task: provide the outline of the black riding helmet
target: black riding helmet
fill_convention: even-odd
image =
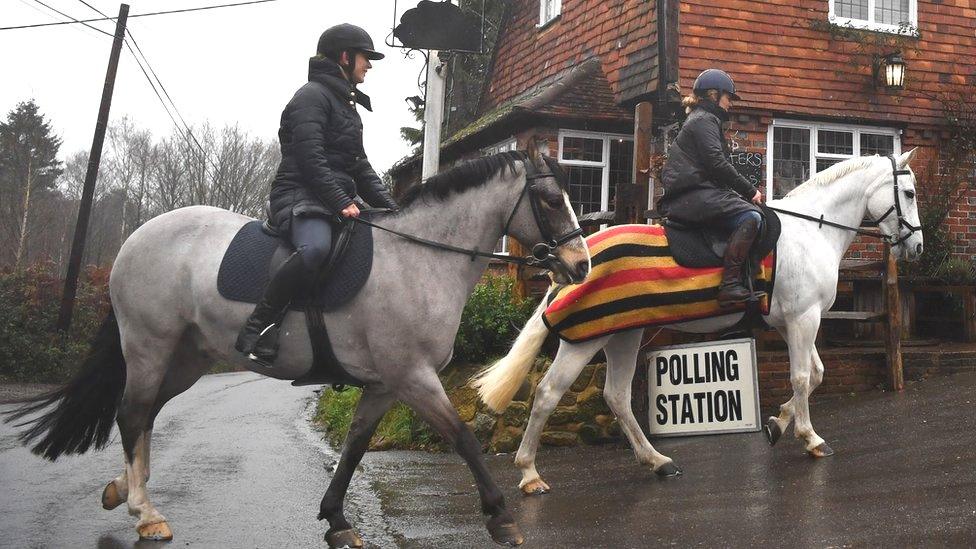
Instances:
[[[386,55],[375,50],[372,39],[364,29],[351,24],[339,24],[324,31],[318,40],[317,53],[331,57],[338,57],[339,52],[354,50],[363,52],[369,60],[382,60]]]
[[[741,99],[736,93],[735,85],[732,79],[726,72],[719,69],[707,69],[698,76],[694,83],[693,90],[696,95],[704,97],[707,90],[716,89],[729,95],[732,99],[737,101]]]

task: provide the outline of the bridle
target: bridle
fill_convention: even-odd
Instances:
[[[922,230],[922,226],[912,226],[905,218],[900,204],[899,193],[899,186],[898,179],[899,175],[909,175],[912,173],[908,169],[898,170],[895,158],[889,154],[888,158],[892,165],[894,200],[893,205],[882,215],[876,220],[871,222],[874,226],[879,226],[887,217],[893,213],[897,215],[896,235],[884,235],[884,239],[889,242],[892,246],[897,246],[912,236],[916,232]],[[909,230],[904,236],[900,236],[902,232],[902,227]]]
[[[582,228],[577,228],[559,236],[554,236],[548,221],[541,213],[539,193],[535,181],[556,176],[555,171],[539,172],[530,158],[526,158],[523,162],[526,171],[524,187],[503,228],[503,234],[508,234],[511,223],[522,202],[528,196],[534,218],[543,240],[532,246],[530,255],[522,257],[514,257],[510,255],[482,252],[476,248],[468,249],[426,239],[382,226],[360,217],[346,218],[365,225],[394,234],[408,240],[425,246],[467,255],[474,261],[478,256],[513,264],[552,269],[558,259],[554,254],[555,249],[583,234]],[[389,211],[387,210],[366,210],[370,211]]]
[[[532,159],[527,159],[523,162],[526,172],[525,178],[526,183],[503,228],[503,234],[509,234],[510,225],[523,200],[528,195],[534,219],[539,230],[542,240],[531,247],[531,255],[525,259],[530,259],[529,265],[538,266],[542,264],[550,265],[557,260],[554,254],[555,249],[584,234],[582,228],[577,228],[558,236],[553,236],[553,232],[546,217],[542,216],[539,193],[535,182],[541,179],[557,177],[555,171],[537,172]]]
[[[903,175],[911,175],[908,169],[898,170],[896,159],[891,155],[886,156],[890,161],[892,166],[894,201],[892,206],[876,220],[868,220],[865,224],[869,226],[878,227],[887,217],[893,213],[897,216],[897,233],[893,235],[882,234],[825,220],[823,215],[816,217],[766,205],[771,210],[791,216],[816,222],[821,226],[825,225],[850,231],[866,236],[879,237],[893,246],[897,246],[911,237],[914,233],[922,230],[922,226],[913,226],[905,218],[900,204],[898,176]],[[902,228],[907,228],[908,232],[902,236]]]

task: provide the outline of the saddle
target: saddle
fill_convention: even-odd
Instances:
[[[339,231],[334,231],[332,251],[308,295],[296,297],[290,306],[292,310],[304,311],[313,352],[313,366],[306,375],[292,382],[293,385],[325,384],[362,386],[361,382],[352,377],[342,368],[333,352],[322,312],[334,310],[347,303],[358,294],[370,275],[373,255],[373,243],[371,227],[347,221]],[[261,298],[273,271],[295,251],[290,243],[265,221],[250,221],[239,230],[226,250],[218,272],[217,287],[219,294],[228,300],[255,303]]]
[[[728,235],[705,227],[696,227],[685,225],[672,219],[665,219],[663,224],[675,262],[681,266],[693,268],[723,267],[725,251],[728,245]],[[761,203],[760,207],[764,219],[761,232],[750,250],[749,258],[744,267],[744,277],[748,279],[750,287],[754,287],[755,275],[759,270],[759,262],[774,250],[781,232],[781,223],[777,213]],[[767,327],[757,300],[752,298],[746,305],[746,313],[738,324],[728,329],[729,333],[748,332],[755,328],[763,328]]]
[[[692,268],[721,267],[728,243],[728,235],[705,227],[689,226],[675,220],[664,218],[663,223],[673,257],[676,263],[682,266]],[[768,255],[775,247],[781,232],[781,223],[777,213],[761,205],[764,221],[762,230],[750,252],[750,265]]]

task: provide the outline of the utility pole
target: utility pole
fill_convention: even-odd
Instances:
[[[124,38],[129,5],[121,3],[103,90],[81,201],[68,266],[57,326],[58,331],[67,332],[71,324],[74,304],[91,211],[96,180],[107,126],[119,59]]]
[[[446,87],[445,83],[447,76],[450,52],[439,52],[431,49],[428,53],[428,61],[424,118],[424,136],[422,180],[425,180],[439,171],[439,156]]]

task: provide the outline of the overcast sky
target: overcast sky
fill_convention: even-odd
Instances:
[[[128,27],[188,124],[195,125],[207,120],[218,127],[235,123],[254,137],[275,138],[281,111],[296,89],[307,81],[307,59],[314,54],[318,36],[326,27],[345,22],[365,27],[386,59],[375,62],[361,89],[372,97],[373,113],[359,109],[365,126],[365,147],[375,169],[381,173],[410,151],[399,135],[400,126],[417,125],[407,110],[406,97],[420,94],[416,84],[424,63],[421,55],[406,60],[401,51],[384,45],[393,20],[393,0],[281,0],[270,3],[131,19]],[[3,118],[20,101],[34,98],[63,141],[60,157],[90,149],[112,38],[75,24],[0,32],[0,108]],[[168,135],[174,126],[131,55],[123,48],[111,111],[112,120],[127,114],[138,126],[150,129],[157,136]],[[32,0],[1,0],[0,27],[65,20]],[[130,0],[130,14],[230,3],[240,0]],[[77,0],[43,0],[47,4],[79,20],[99,16]],[[85,0],[106,14],[117,16],[119,1]],[[400,12],[417,4],[411,0],[396,3]],[[92,23],[112,34],[114,22]]]

